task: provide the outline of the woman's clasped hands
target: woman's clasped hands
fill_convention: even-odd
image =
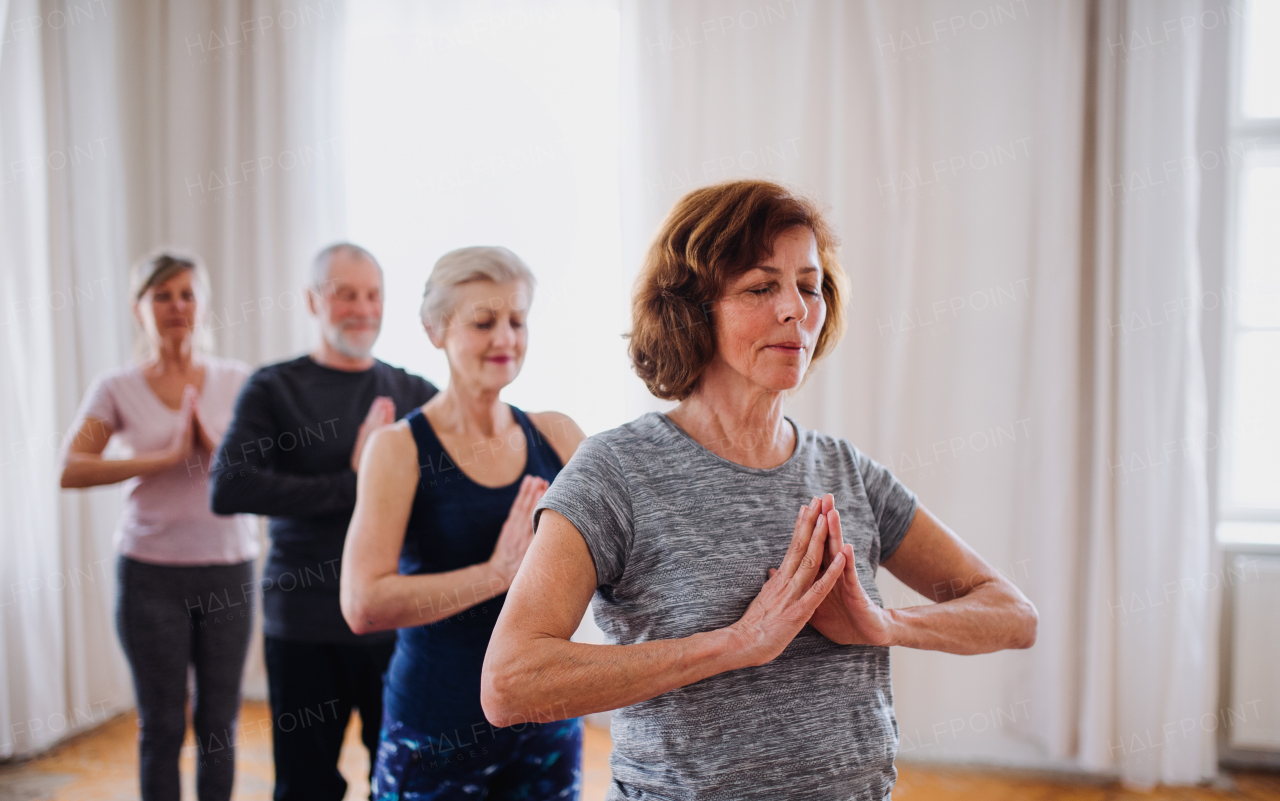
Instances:
[[[188,384],[184,389],[177,421],[168,445],[161,453],[161,458],[155,467],[164,468],[187,465],[190,471],[189,461],[198,448],[211,453],[217,451],[217,444],[200,420],[199,401],[199,392],[195,386]]]
[[[892,645],[895,622],[891,613],[874,602],[859,582],[853,546],[843,541],[839,513],[834,507],[834,497],[829,494],[801,508],[797,517],[790,546],[779,568],[769,568],[769,578],[742,618],[730,627],[741,639],[742,647],[751,657],[751,664],[764,664],[777,657],[807,623],[837,644]]]

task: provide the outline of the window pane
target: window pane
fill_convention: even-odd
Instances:
[[[1280,40],[1280,3],[1275,0],[1251,0],[1246,4],[1242,81],[1242,114],[1247,117],[1280,117],[1280,49],[1277,45]]]
[[[1243,506],[1280,508],[1280,412],[1280,332],[1246,332],[1237,337],[1233,397],[1233,423],[1229,497],[1233,504]]]
[[[1240,181],[1238,275],[1237,294],[1240,324],[1252,327],[1280,327],[1280,151],[1257,151],[1247,157]]]

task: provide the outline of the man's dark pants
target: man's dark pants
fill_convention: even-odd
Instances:
[[[274,801],[342,801],[348,785],[338,770],[339,754],[352,709],[358,709],[362,723],[362,739],[369,752],[370,767],[375,762],[382,716],[382,679],[395,647],[395,641],[370,645],[345,645],[291,641],[269,636],[264,640],[273,728],[273,750],[276,773]]]

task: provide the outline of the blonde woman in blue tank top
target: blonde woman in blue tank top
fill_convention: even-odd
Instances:
[[[345,619],[356,634],[398,628],[397,646],[384,683],[384,717],[374,773],[373,798],[421,801],[461,798],[519,799],[577,798],[580,787],[582,722],[549,709],[500,729],[487,722],[480,704],[480,676],[485,652],[507,590],[533,538],[532,513],[545,490],[585,437],[573,420],[556,412],[526,413],[500,400],[500,393],[520,372],[528,341],[525,321],[535,282],[526,264],[506,248],[476,247],[449,252],[435,264],[424,293],[421,318],[432,344],[446,352],[451,373],[447,388],[401,421],[372,434],[360,464],[357,499],[344,550],[340,599]]]

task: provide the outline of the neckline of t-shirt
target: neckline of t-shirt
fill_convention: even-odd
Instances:
[[[177,409],[168,406],[158,395],[147,380],[140,363],[134,362],[130,366],[130,370],[141,384],[145,393],[151,397],[155,404],[173,415],[181,414],[181,406]],[[205,354],[200,357],[206,370],[201,389],[197,393],[197,400],[203,400],[206,395],[205,391],[210,383],[211,374],[215,368],[216,357]]]
[[[799,461],[805,448],[804,429],[793,419],[784,415],[784,419],[792,425],[795,436],[795,446],[791,455],[786,461],[772,468],[756,468],[734,462],[718,455],[706,448],[666,415],[660,412],[652,412],[661,422],[698,453],[718,464],[740,472],[756,475],[774,475],[786,470]]]
[[[317,361],[309,354],[305,354],[300,358],[311,366],[327,373],[332,374],[355,377],[360,377],[365,376],[373,372],[377,367],[380,362],[375,357],[373,365],[366,369],[353,371],[336,368],[325,365]]]

